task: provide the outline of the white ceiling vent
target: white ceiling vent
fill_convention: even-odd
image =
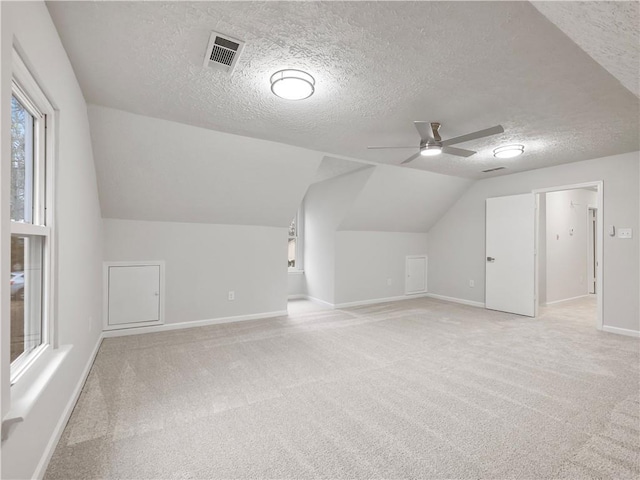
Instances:
[[[216,32],[212,32],[209,41],[204,61],[204,65],[231,73],[235,67],[244,46],[244,42]]]

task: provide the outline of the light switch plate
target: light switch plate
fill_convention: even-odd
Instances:
[[[632,229],[630,228],[619,228],[618,231],[618,238],[627,239],[631,239],[632,237]]]

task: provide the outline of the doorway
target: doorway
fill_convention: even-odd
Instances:
[[[596,270],[598,265],[596,256],[597,234],[597,217],[598,207],[589,205],[588,208],[588,232],[587,261],[588,291],[590,295],[595,295],[597,291],[597,277]]]
[[[602,259],[603,231],[601,209],[603,202],[603,182],[588,183],[556,187],[547,189],[534,190],[538,205],[536,223],[536,302],[539,307],[548,307],[586,301],[590,297],[596,301],[596,329],[602,329],[603,308],[602,295],[604,286],[602,280]]]

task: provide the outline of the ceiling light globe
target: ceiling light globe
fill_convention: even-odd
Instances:
[[[271,91],[278,97],[289,100],[302,100],[310,97],[314,92],[315,79],[309,74],[298,70],[289,69],[279,71],[273,74],[270,79],[271,85]]]
[[[433,156],[438,155],[442,153],[442,149],[440,146],[436,145],[430,145],[432,146],[426,145],[419,153],[423,156]]]
[[[524,153],[524,145],[508,145],[494,149],[493,154],[494,152],[494,157],[499,158],[513,158],[518,156]]]

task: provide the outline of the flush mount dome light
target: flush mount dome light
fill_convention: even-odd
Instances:
[[[442,147],[439,145],[426,145],[421,149],[420,154],[423,156],[433,156],[438,155],[442,153]]]
[[[509,145],[494,149],[493,154],[494,152],[494,157],[499,158],[512,158],[523,154],[524,150],[524,145]]]
[[[270,79],[271,87],[271,91],[277,96],[289,100],[301,100],[310,97],[314,92],[315,79],[309,74],[300,70],[290,69],[285,69],[277,72],[272,75]]]

